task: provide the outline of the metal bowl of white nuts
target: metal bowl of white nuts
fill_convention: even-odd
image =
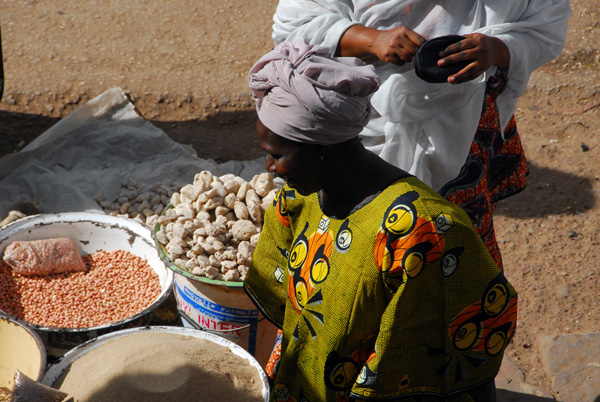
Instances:
[[[248,270],[261,229],[265,210],[273,203],[282,183],[274,180],[272,175],[266,172],[256,175],[249,181],[233,174],[218,176],[208,171],[202,171],[195,175],[193,183],[181,187],[180,191],[172,194],[169,204],[158,219],[152,233],[159,253],[169,268],[177,273],[193,280],[233,287],[241,287]]]

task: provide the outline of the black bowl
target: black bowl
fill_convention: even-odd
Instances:
[[[437,54],[450,45],[465,39],[462,35],[448,35],[431,39],[423,44],[419,49],[416,54],[414,63],[416,75],[427,82],[436,83],[442,83],[447,82],[448,77],[458,72],[468,65],[472,61],[463,61],[443,66],[438,66],[437,63],[440,58]]]

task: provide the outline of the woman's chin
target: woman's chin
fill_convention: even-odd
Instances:
[[[286,183],[288,186],[289,187],[293,189],[298,193],[303,196],[306,196],[310,194],[311,193],[308,193],[300,186],[296,183],[292,181],[287,181]]]
[[[308,196],[319,191],[321,189],[319,188],[315,188],[315,185],[311,186],[310,184],[306,185],[302,185],[295,181],[291,180],[287,180],[286,182],[287,186],[293,189],[298,193],[303,196]]]
[[[302,190],[295,182],[291,181],[286,181],[287,186],[301,194],[302,194]]]

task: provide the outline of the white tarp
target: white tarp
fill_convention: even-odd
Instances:
[[[203,170],[209,170],[218,175],[233,173],[248,180],[257,173],[265,171],[265,158],[245,162],[231,161],[221,164],[199,158],[188,147],[173,141],[161,130],[139,116],[131,103],[120,88],[114,88],[94,98],[54,125],[19,152],[0,157],[0,220],[23,201],[32,202],[43,213],[103,211],[94,198],[100,195],[104,199],[112,201],[122,186],[132,180],[142,189],[158,184],[169,184],[181,186],[192,182],[195,174]]]

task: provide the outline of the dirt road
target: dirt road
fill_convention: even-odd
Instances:
[[[116,86],[125,89],[143,117],[162,129],[174,140],[194,146],[201,158],[247,160],[262,155],[254,134],[254,110],[246,83],[246,75],[253,62],[272,47],[270,33],[275,1],[183,0],[173,3],[139,0],[130,2],[3,0],[0,4],[0,16],[6,85],[0,108],[0,155],[17,151],[47,128],[96,95]],[[597,300],[600,271],[600,157],[600,90],[598,86],[600,66],[600,17],[595,0],[572,1],[573,12],[564,54],[536,72],[525,95],[521,98],[516,115],[531,170],[528,189],[500,205],[495,219],[507,276],[520,293],[519,329],[508,352],[525,373],[528,382],[553,391],[552,380],[545,371],[538,342],[539,336],[600,331],[600,307]]]

